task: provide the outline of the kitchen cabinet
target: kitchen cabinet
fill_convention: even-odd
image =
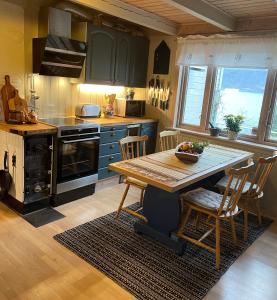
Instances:
[[[89,83],[108,84],[114,84],[115,78],[115,64],[117,49],[117,37],[113,30],[106,28],[98,27],[88,23],[87,34],[87,43],[88,49],[86,61],[86,70],[85,81]]]
[[[23,136],[5,131],[0,131],[0,138],[1,142],[0,149],[0,168],[3,169],[4,165],[4,155],[6,150],[8,153],[8,161],[9,171],[12,177],[12,185],[9,194],[11,196],[3,200],[6,203],[23,214],[49,205],[50,193],[51,165],[51,154],[52,134]]]
[[[128,86],[131,87],[138,87],[145,88],[146,86],[147,70],[148,66],[149,44],[149,40],[145,38],[141,37],[132,37],[131,48],[130,66],[129,71],[129,77]]]
[[[157,135],[157,123],[146,123],[141,125],[141,135],[146,135],[148,136],[148,140],[146,144],[146,153],[147,155],[155,152]]]
[[[115,79],[114,84],[117,85],[121,85],[123,86],[128,84],[129,76],[130,63],[130,59],[132,55],[131,50],[131,39],[129,35],[125,33],[118,32],[116,33],[117,37],[117,45],[115,69]]]
[[[98,172],[98,176],[99,180],[107,178],[118,175],[117,173],[112,171],[108,170],[108,164],[122,160],[118,141],[129,134],[132,134],[127,125],[116,125],[114,126],[101,126],[100,138],[100,142]],[[139,123],[134,126],[138,129],[138,134],[148,136],[148,140],[146,143],[146,151],[148,155],[155,152],[156,139],[157,135],[157,122],[151,122],[149,123]]]
[[[145,87],[146,83],[148,59],[149,45],[149,41],[143,37],[133,37],[132,35],[105,27],[98,27],[91,24],[87,24],[87,43],[88,49],[86,63],[85,81],[89,83],[119,85],[134,87]]]
[[[8,194],[20,202],[24,202],[24,142],[23,137],[9,132],[0,131],[0,138],[1,142],[0,151],[0,169],[4,169],[4,155],[6,151],[8,154],[8,160],[7,165],[8,163],[9,172],[12,177],[12,184],[10,190]]]

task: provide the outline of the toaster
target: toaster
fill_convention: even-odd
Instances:
[[[101,115],[101,110],[99,105],[93,104],[84,104],[80,105],[77,105],[75,111],[75,115],[78,117],[100,117]]]

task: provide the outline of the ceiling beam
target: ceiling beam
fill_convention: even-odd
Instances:
[[[233,17],[226,14],[220,10],[213,6],[202,0],[164,0],[169,4],[173,6],[202,20],[217,27],[226,31],[233,31],[235,28],[235,20]]]
[[[102,12],[128,21],[150,28],[169,35],[177,35],[177,24],[167,19],[141,9],[118,0],[70,0],[71,2],[83,5],[85,6]]]

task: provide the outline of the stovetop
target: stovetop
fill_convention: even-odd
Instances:
[[[57,117],[55,118],[45,118],[38,120],[44,123],[58,127],[63,127],[70,126],[70,127],[82,125],[86,125],[93,124],[84,120],[73,117]]]

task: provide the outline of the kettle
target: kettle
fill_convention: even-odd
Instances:
[[[0,199],[4,199],[4,198],[8,192],[11,186],[12,181],[12,177],[9,171],[7,163],[8,157],[8,153],[9,152],[5,151],[4,158],[4,170],[0,170]]]

